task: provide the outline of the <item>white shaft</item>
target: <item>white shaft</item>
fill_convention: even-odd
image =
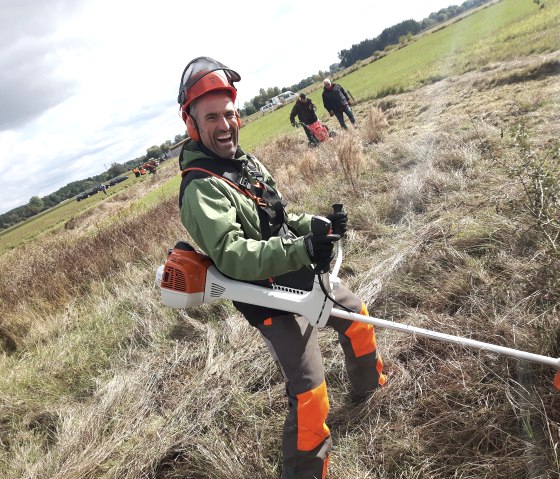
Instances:
[[[410,333],[418,336],[456,344],[494,352],[504,355],[534,362],[553,367],[560,371],[560,358],[554,358],[527,352],[457,336],[447,334],[408,325],[354,313],[347,312],[333,307],[330,315],[354,321],[371,324],[378,327]]]

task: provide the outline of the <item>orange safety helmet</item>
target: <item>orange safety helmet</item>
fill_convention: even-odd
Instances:
[[[221,63],[208,57],[198,57],[191,61],[184,69],[181,79],[178,98],[183,119],[186,122],[189,115],[189,106],[195,99],[211,91],[223,89],[229,91],[234,102],[237,95],[237,91],[233,83],[241,80],[240,75]]]

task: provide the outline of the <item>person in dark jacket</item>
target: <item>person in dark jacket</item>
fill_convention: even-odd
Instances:
[[[347,129],[343,115],[346,114],[352,124],[355,124],[355,119],[349,104],[351,102],[348,94],[341,85],[331,82],[329,78],[323,80],[324,87],[322,95],[323,103],[324,107],[329,113],[332,118],[333,114],[338,120],[342,128]]]
[[[240,121],[235,105],[237,91],[233,84],[241,79],[238,73],[209,57],[199,57],[188,63],[181,78],[178,100],[181,115],[187,126],[188,137],[179,156],[182,179],[180,191],[180,217],[193,240],[212,260],[219,271],[233,279],[251,282],[274,281],[291,274],[299,281],[311,273],[311,281],[315,278],[313,265],[327,266],[333,257],[333,245],[346,232],[348,214],[341,212],[327,214],[335,234],[317,237],[311,233],[311,215],[288,213],[273,178],[262,163],[252,155],[244,153],[238,145]],[[288,413],[284,424],[282,441],[283,461],[282,479],[325,479],[332,443],[326,422],[329,406],[322,358],[316,329],[303,316],[273,309],[268,305],[256,306],[234,302],[235,306],[260,333],[283,373],[288,397]],[[365,399],[386,382],[376,344],[373,326],[331,316],[326,325],[338,331],[338,338],[343,350],[353,398]],[[342,283],[336,290],[336,300],[354,311],[367,314],[365,304]],[[259,189],[263,195],[247,196],[246,192]]]
[[[290,113],[290,121],[292,126],[296,126],[295,121],[295,117],[297,116],[300,122],[304,123],[305,125],[309,125],[318,121],[316,113],[316,107],[309,98],[306,97],[305,93],[301,93],[299,97],[296,101]],[[314,141],[313,135],[309,128],[303,127],[310,143]]]

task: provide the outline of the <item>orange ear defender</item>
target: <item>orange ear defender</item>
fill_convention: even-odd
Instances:
[[[195,120],[194,119],[191,115],[187,115],[186,118],[185,123],[186,121],[187,134],[193,141],[198,142],[200,141],[200,137]]]

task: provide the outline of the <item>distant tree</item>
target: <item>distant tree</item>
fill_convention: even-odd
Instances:
[[[160,145],[160,150],[162,155],[166,154],[171,148],[173,145],[171,141],[169,140],[168,140]]]
[[[253,105],[252,103],[248,102],[246,102],[240,113],[242,117],[244,116],[248,116],[256,112],[257,110]]]
[[[58,194],[54,193],[42,198],[45,207],[48,208],[52,207],[63,201],[64,198],[61,198]]]
[[[178,143],[186,138],[186,133],[184,134],[177,134],[174,138],[173,144],[174,144]]]
[[[159,146],[155,145],[153,145],[147,149],[147,152],[146,159],[158,158],[162,156],[161,151]]]
[[[37,214],[43,210],[44,206],[43,200],[37,196],[33,196],[29,201],[28,205],[27,206],[29,211],[32,215],[36,215]]]
[[[121,175],[127,171],[129,171],[127,167],[121,164],[114,162],[116,163],[112,163],[110,167],[107,171],[108,179],[111,179],[120,175]]]
[[[334,63],[329,66],[329,71],[331,74],[336,72],[340,70],[340,64],[338,63]]]
[[[9,224],[9,226],[11,226],[18,223],[20,221],[20,217],[18,217],[18,215],[12,213],[8,215],[7,216],[7,220]]]

